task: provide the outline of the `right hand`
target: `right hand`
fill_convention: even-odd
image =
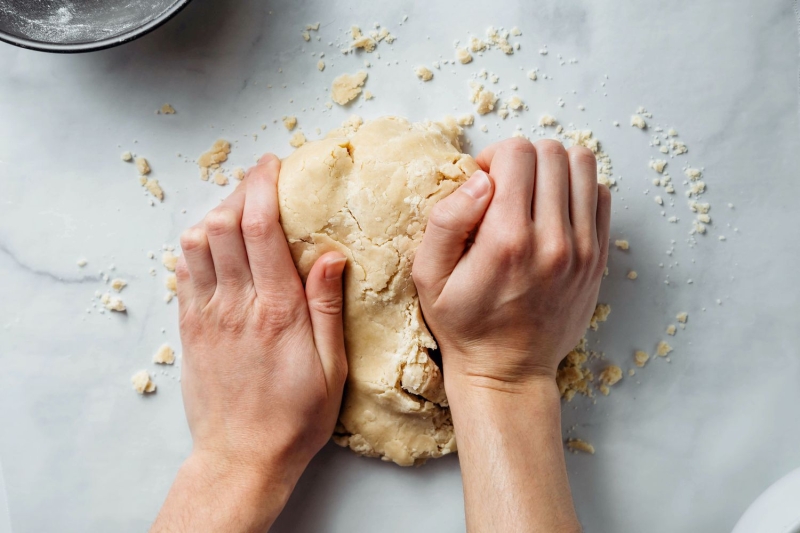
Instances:
[[[596,160],[591,151],[578,145],[566,150],[558,141],[542,140],[533,145],[526,140],[510,139],[487,147],[476,159],[481,168],[453,194],[438,203],[431,212],[425,234],[414,261],[413,272],[425,320],[439,343],[444,363],[445,383],[467,380],[478,386],[505,390],[541,378],[554,379],[559,362],[574,347],[586,329],[594,309],[608,253],[611,198],[608,188],[597,183]]]

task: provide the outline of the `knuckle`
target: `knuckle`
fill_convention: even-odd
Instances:
[[[318,296],[309,300],[309,306],[313,311],[327,315],[338,315],[342,312],[343,304],[343,299],[341,294],[334,294],[332,295]]]
[[[208,235],[218,236],[233,233],[239,224],[238,216],[233,210],[227,207],[220,206],[208,213],[204,221],[205,230]]]
[[[244,306],[238,305],[232,303],[220,306],[217,321],[220,332],[226,335],[235,336],[239,336],[243,334],[247,325],[247,315],[243,312]]]
[[[178,260],[176,267],[175,272],[178,282],[187,282],[190,278],[190,273],[186,262],[183,255],[181,255]]]
[[[582,166],[593,168],[597,164],[595,155],[591,150],[583,146],[575,145],[566,150],[572,165]]]
[[[507,261],[515,262],[527,260],[530,256],[531,252],[531,245],[530,240],[526,234],[522,232],[509,232],[500,239],[498,245],[498,253],[500,257]]]
[[[587,241],[577,245],[575,250],[576,266],[581,270],[591,270],[597,262],[599,255],[598,246],[587,239]]]
[[[566,156],[566,150],[561,142],[549,139],[543,139],[536,142],[535,147],[539,156],[544,157],[562,157]]]
[[[265,237],[269,232],[270,222],[269,217],[264,213],[256,213],[254,214],[250,214],[243,218],[241,226],[243,235],[248,238],[252,238],[256,239]]]
[[[511,152],[526,153],[535,153],[534,145],[528,140],[520,137],[513,137],[502,141],[500,147]]]
[[[567,239],[563,237],[556,238],[550,238],[543,246],[541,250],[541,261],[544,267],[548,272],[555,273],[566,271],[571,266],[572,258],[572,251]]]
[[[259,323],[263,332],[272,335],[285,331],[297,321],[297,310],[300,306],[291,303],[287,302],[275,303],[265,306],[259,314]]]
[[[180,244],[185,253],[187,251],[191,252],[196,250],[202,248],[207,240],[205,232],[202,228],[197,227],[193,227],[185,230],[180,237]]]

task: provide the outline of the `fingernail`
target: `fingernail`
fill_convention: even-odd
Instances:
[[[489,191],[491,187],[491,182],[486,172],[479,170],[472,175],[468,181],[461,186],[464,191],[475,199],[479,199],[485,196]]]
[[[326,280],[335,280],[340,279],[346,263],[347,259],[344,257],[339,257],[341,258],[330,259],[326,262],[323,273]]]

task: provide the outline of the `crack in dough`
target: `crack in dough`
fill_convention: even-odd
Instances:
[[[321,140],[308,142],[283,161],[278,186],[281,221],[295,263],[304,281],[317,257],[336,249],[349,259],[344,282],[345,294],[344,325],[349,371],[345,395],[333,440],[359,454],[408,466],[457,451],[441,370],[428,353],[437,346],[423,319],[411,272],[414,253],[421,240],[431,208],[463,183],[478,167],[470,156],[462,153],[459,141],[461,129],[451,117],[441,122],[412,123],[401,117],[384,117],[364,124],[359,117],[353,117]]]

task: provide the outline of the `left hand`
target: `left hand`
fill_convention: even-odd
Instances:
[[[189,478],[222,476],[224,483],[218,487],[219,497],[225,499],[225,490],[233,485],[232,494],[252,488],[248,495],[264,494],[269,501],[253,502],[258,506],[278,509],[262,519],[272,523],[308,462],[331,437],[338,416],[347,369],[342,324],[342,274],[347,258],[333,251],[319,258],[310,272],[305,289],[293,263],[279,219],[277,189],[280,161],[273,155],[265,155],[233,193],[199,223],[181,236],[182,255],[177,267],[180,326],[183,349],[182,389],[186,413],[194,444],[192,454],[183,469]],[[178,490],[181,473],[172,491]],[[202,529],[213,530],[208,521]],[[162,513],[169,510],[169,497]]]

